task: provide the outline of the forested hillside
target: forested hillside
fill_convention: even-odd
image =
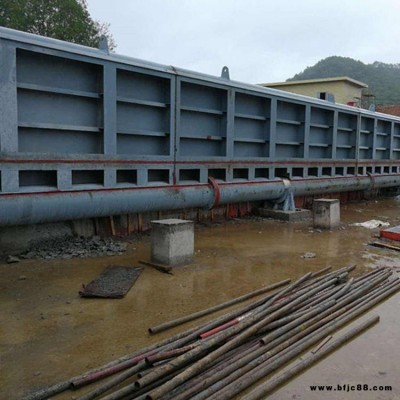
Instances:
[[[400,104],[400,64],[386,64],[377,61],[371,64],[367,64],[347,57],[332,56],[322,60],[313,66],[307,68],[302,72],[287,80],[302,80],[343,76],[347,76],[368,84],[370,93],[376,96],[376,105],[391,104]]]

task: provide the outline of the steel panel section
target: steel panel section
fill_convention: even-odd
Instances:
[[[0,130],[0,152],[14,152],[18,149],[17,136],[18,125],[17,122],[17,101],[16,78],[16,52],[14,47],[3,41],[0,41],[0,119],[1,123]]]
[[[215,202],[214,189],[218,188],[221,203],[262,200],[278,198],[283,190],[280,178],[290,178],[296,195],[369,189],[372,177],[378,187],[397,186],[400,169],[400,118],[303,96],[118,55],[99,50],[0,27],[0,202],[4,207],[1,212],[0,224],[20,224],[155,210],[194,207],[208,207]]]
[[[136,66],[156,71],[179,75],[183,77],[198,79],[221,85],[225,85],[255,92],[277,96],[283,98],[297,100],[301,102],[306,101],[318,105],[329,108],[329,104],[325,101],[274,89],[244,83],[232,80],[228,81],[226,79],[202,73],[192,71],[172,66],[164,65],[135,58],[116,54],[108,54],[100,50],[55,39],[48,38],[7,28],[0,27],[0,40],[4,39],[25,44],[35,45],[34,46],[67,52],[81,56],[94,58],[95,59]],[[376,115],[390,119],[386,114],[379,113],[366,110],[359,110],[363,115]],[[353,107],[337,104],[331,106],[332,108],[347,110]],[[396,119],[400,121],[400,117]]]

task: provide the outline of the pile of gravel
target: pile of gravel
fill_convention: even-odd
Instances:
[[[126,251],[126,243],[121,242],[112,238],[100,238],[98,235],[90,238],[78,237],[70,237],[46,240],[19,255],[19,259],[52,259],[56,258],[69,259],[77,257],[81,258],[120,255]]]

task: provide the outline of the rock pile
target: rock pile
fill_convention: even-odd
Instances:
[[[19,255],[19,259],[52,259],[56,258],[69,259],[77,257],[83,258],[88,257],[94,257],[120,255],[126,251],[126,243],[121,242],[112,238],[100,238],[98,235],[90,238],[78,237],[71,237],[52,239],[41,242],[40,244],[33,247],[24,253]]]

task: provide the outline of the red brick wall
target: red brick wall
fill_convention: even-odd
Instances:
[[[392,105],[388,106],[377,106],[376,111],[383,113],[389,114],[391,115],[400,116],[400,105]]]

